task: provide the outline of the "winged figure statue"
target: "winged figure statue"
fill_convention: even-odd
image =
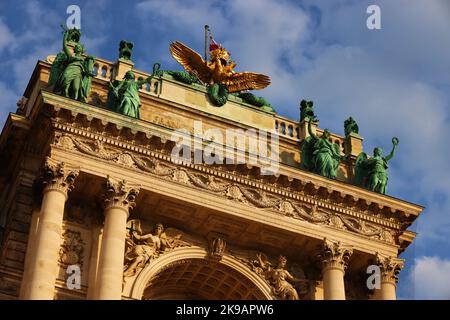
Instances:
[[[210,52],[210,61],[205,61],[197,52],[177,40],[170,45],[170,51],[175,60],[179,62],[186,71],[197,76],[200,81],[208,85],[208,93],[211,100],[215,105],[220,106],[224,105],[228,98],[228,93],[235,93],[250,90],[262,89],[266,87],[270,84],[270,78],[266,75],[250,72],[239,72],[233,71],[237,64],[231,60],[229,52],[220,45]]]

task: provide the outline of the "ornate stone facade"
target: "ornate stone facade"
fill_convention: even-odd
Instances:
[[[339,166],[336,180],[331,180],[301,169],[299,145],[306,139],[306,122],[298,123],[254,107],[231,95],[223,107],[217,108],[205,99],[206,89],[196,84],[188,85],[163,74],[149,78],[149,74],[133,69],[137,79],[149,79],[149,86],[139,89],[141,120],[133,119],[106,109],[109,77],[119,79],[134,66],[129,61],[119,60],[114,63],[97,58],[95,68],[108,72],[95,75],[86,103],[51,93],[46,85],[51,63],[40,61],[16,113],[9,116],[0,140],[0,221],[8,221],[4,230],[0,263],[0,298],[45,299],[166,299],[170,298],[239,299],[330,299],[363,298],[369,295],[363,289],[365,269],[370,263],[379,266],[382,273],[382,287],[372,295],[380,299],[395,299],[395,284],[403,262],[398,257],[414,239],[415,234],[407,229],[420,214],[422,207],[357,187],[349,183],[358,153],[362,151],[362,137],[350,134],[346,137],[331,133],[329,138],[346,154]],[[197,134],[194,129],[195,120],[201,120],[206,128],[250,130],[255,129],[275,130],[279,138],[280,160],[278,174],[263,175],[263,166],[245,152],[245,163],[211,165],[178,161],[170,157],[176,142],[173,136],[174,129],[182,129],[189,135]],[[81,265],[81,288],[72,290],[66,286],[66,270],[69,265]],[[319,134],[324,132],[314,124],[313,130]],[[39,261],[47,262],[44,269]]]

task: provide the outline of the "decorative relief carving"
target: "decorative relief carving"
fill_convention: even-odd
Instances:
[[[186,184],[190,184],[190,179],[185,170],[178,170],[178,169],[174,171],[172,176],[172,180],[174,180],[174,181]]]
[[[78,175],[80,171],[74,169],[68,168],[64,162],[58,162],[48,157],[47,157],[45,162],[43,175],[42,176],[42,182],[44,187],[44,191],[53,190],[58,190],[66,194],[72,190],[74,186],[74,182]]]
[[[218,261],[220,261],[222,258],[226,248],[226,240],[223,235],[218,234],[214,234],[209,237],[208,245],[209,253],[210,257]]]
[[[311,299],[311,292],[312,282],[306,279],[303,269],[298,264],[291,264],[288,269],[286,257],[280,255],[278,259],[270,259],[264,254],[260,252],[248,251],[240,251],[234,250],[229,252],[238,260],[249,266],[250,269],[261,277],[271,286],[273,295],[282,300],[288,300]]]
[[[66,229],[62,235],[63,242],[60,248],[59,257],[59,262],[62,266],[66,267],[70,265],[79,265],[80,267],[83,265],[84,253],[84,248],[85,244],[81,236],[81,233],[73,230]]]
[[[376,264],[380,267],[381,271],[382,281],[388,282],[392,282],[397,283],[398,281],[398,276],[400,272],[404,266],[404,260],[397,258],[388,256],[384,256],[378,253],[377,252],[376,259]]]
[[[103,199],[104,204],[105,208],[117,206],[126,208],[127,211],[134,208],[136,204],[135,201],[137,196],[139,192],[139,188],[136,186],[130,186],[125,180],[117,181],[113,180],[108,175],[106,183],[106,190]]]
[[[171,167],[163,166],[160,161],[151,159],[147,157],[137,156],[128,152],[116,152],[105,148],[104,143],[98,140],[94,140],[94,142],[84,142],[66,135],[62,135],[57,138],[57,145],[68,150],[76,150],[82,153],[98,158],[109,161],[114,161],[114,162],[128,167],[133,168],[163,176],[167,176],[173,174],[173,168]]]
[[[322,244],[319,249],[318,257],[320,260],[324,268],[334,267],[335,268],[339,268],[345,271],[349,260],[353,252],[352,246],[347,246],[343,245],[338,241],[332,241],[326,238],[325,238]]]
[[[163,162],[153,158],[141,156],[128,152],[119,152],[106,148],[103,142],[96,140],[92,143],[88,141],[84,142],[64,134],[57,138],[56,145],[69,150],[73,150],[99,158],[159,176],[166,176],[177,182],[190,185],[221,195],[230,199],[260,208],[274,211],[283,215],[317,224],[322,224],[348,231],[393,244],[395,240],[393,234],[385,228],[366,222],[362,219],[348,218],[341,214],[327,211],[314,204],[309,207],[301,202],[286,198],[255,188],[251,188],[210,175],[178,168],[172,164]]]
[[[143,233],[140,220],[134,219],[127,222],[127,233],[125,254],[124,267],[124,277],[131,277],[135,275],[145,267],[149,263],[160,256],[164,253],[178,247],[187,246],[192,246],[190,242],[180,239],[184,236],[181,231],[171,228],[165,229],[162,224],[156,224],[152,233],[145,234]]]

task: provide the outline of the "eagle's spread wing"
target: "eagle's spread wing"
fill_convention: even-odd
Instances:
[[[241,72],[239,73],[235,73],[230,76],[227,82],[228,91],[229,93],[238,92],[246,90],[262,89],[266,87],[270,84],[270,79],[268,76],[260,74],[249,72]]]
[[[177,41],[170,44],[170,51],[175,60],[176,60],[183,66],[186,71],[196,74],[199,79],[204,82],[208,83],[211,77],[210,70],[205,63],[201,56],[196,52],[182,43]]]

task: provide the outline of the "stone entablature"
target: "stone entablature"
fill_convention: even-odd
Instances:
[[[228,199],[288,217],[320,225],[327,225],[334,228],[391,244],[398,244],[401,251],[407,243],[399,243],[407,226],[411,223],[420,211],[420,207],[386,196],[373,193],[363,189],[329,180],[305,171],[282,166],[278,176],[261,176],[257,167],[245,165],[229,166],[211,166],[171,162],[170,151],[174,144],[170,139],[170,132],[148,123],[136,124],[133,129],[127,128],[121,116],[69,100],[63,105],[59,99],[65,99],[43,91],[42,96],[53,117],[53,126],[56,131],[53,147],[95,158],[165,179],[169,177],[175,182],[195,187]],[[106,120],[106,112],[110,118]]]

